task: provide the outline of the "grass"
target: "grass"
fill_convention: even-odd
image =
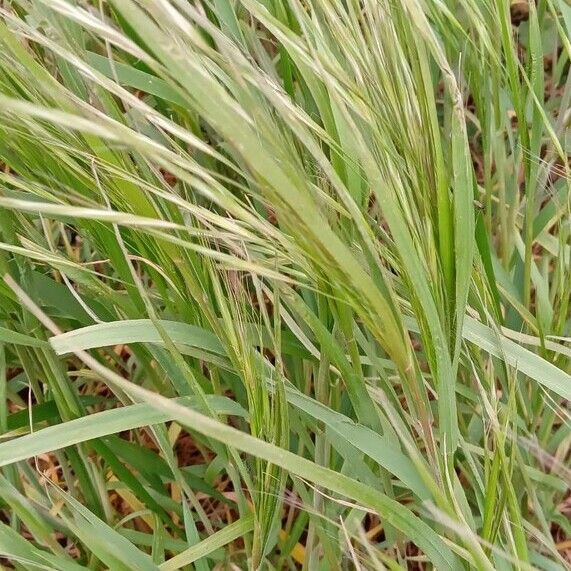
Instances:
[[[570,320],[571,252],[569,145],[571,9],[565,0],[510,3],[506,0],[429,1],[251,0],[13,0],[0,5],[0,393],[0,565],[7,569],[150,571],[245,569],[362,570],[399,569],[558,570],[571,568],[569,505],[571,430]]]

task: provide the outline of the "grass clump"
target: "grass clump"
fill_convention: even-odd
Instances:
[[[71,570],[364,569],[565,569],[570,567],[569,471],[571,375],[569,303],[571,280],[568,144],[571,10],[563,0],[509,3],[505,0],[432,1],[244,0],[11,0],[0,7],[0,205],[0,552],[6,568]]]

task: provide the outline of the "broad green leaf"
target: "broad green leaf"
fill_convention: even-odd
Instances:
[[[207,556],[215,550],[247,534],[252,531],[254,523],[253,515],[243,517],[236,521],[226,526],[219,531],[165,562],[158,567],[163,571],[175,571],[186,565],[193,563],[202,558]]]
[[[56,450],[75,444],[132,429],[166,422],[174,419],[169,415],[155,409],[151,404],[143,403],[84,416],[75,420],[51,426],[31,434],[0,444],[0,466],[9,464],[38,455],[45,452]],[[246,416],[244,409],[237,403],[225,397],[220,396],[208,395],[207,399],[210,406],[214,408],[219,414]],[[197,406],[199,400],[194,397],[186,397],[180,400],[183,406]]]
[[[466,315],[463,337],[488,353],[505,361],[507,365],[528,376],[545,388],[553,391],[566,399],[571,398],[571,375],[552,364],[541,357],[502,335],[494,332],[491,328]]]
[[[116,61],[112,62],[107,58],[93,52],[86,53],[86,61],[95,69],[112,80],[117,77],[121,84],[144,92],[158,97],[167,101],[181,106],[185,106],[185,100],[180,96],[178,92],[167,83],[154,75],[141,71],[130,65]]]
[[[33,347],[44,347],[44,348],[48,346],[48,342],[4,328],[0,326],[0,342]]]

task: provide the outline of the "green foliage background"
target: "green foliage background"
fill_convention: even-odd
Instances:
[[[375,569],[567,569],[569,562],[570,338],[569,304],[571,284],[568,136],[571,92],[571,7],[563,0],[511,4],[504,0],[14,0],[0,7],[0,353],[0,550],[7,568],[56,570]]]

